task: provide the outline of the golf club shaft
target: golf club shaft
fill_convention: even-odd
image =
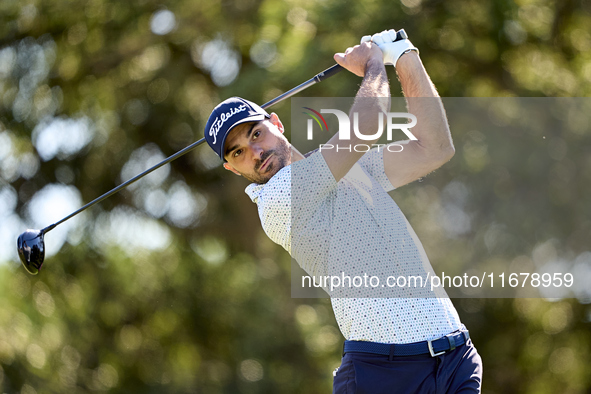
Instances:
[[[266,103],[261,106],[264,109],[273,105],[288,98],[313,85],[322,81],[327,78],[331,77],[344,69],[341,65],[336,64],[331,67],[319,73],[312,78],[305,82],[288,91]]]
[[[190,145],[143,172],[121,184],[108,192],[100,196],[64,218],[57,222],[41,230],[44,234],[63,222],[69,219],[93,205],[116,193],[126,187],[159,168],[180,157],[192,150],[204,142],[206,138],[203,138],[198,141]]]
[[[191,151],[206,141],[204,137],[178,152],[170,156],[164,160],[143,172],[121,184],[108,192],[95,199],[59,221],[41,230],[42,233],[47,233],[61,223],[68,220],[74,216],[114,194],[152,172]],[[335,65],[319,73],[309,80],[288,91],[264,104],[261,107],[265,109],[296,94],[312,85],[320,82],[334,75],[343,70],[342,66]]]
[[[161,167],[193,150],[198,146],[205,142],[205,138],[203,138],[190,145],[143,172],[123,183],[113,189],[90,202],[61,220],[41,230],[43,234],[51,230],[58,225],[108,197],[114,194],[152,172]],[[343,70],[342,66],[336,64],[331,67],[315,75],[314,77],[264,104],[261,107],[265,109],[286,99],[306,89],[311,86],[324,80],[338,73]],[[408,38],[403,28],[396,33],[396,41]]]

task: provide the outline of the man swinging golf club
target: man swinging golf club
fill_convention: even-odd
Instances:
[[[454,149],[445,114],[437,93],[420,60],[417,50],[408,39],[396,41],[395,31],[391,30],[362,38],[361,44],[334,55],[338,65],[363,78],[351,110],[358,118],[359,132],[367,138],[360,139],[358,133],[351,133],[350,140],[340,142],[338,132],[327,144],[342,148],[317,151],[304,158],[283,136],[284,127],[276,114],[270,114],[252,102],[239,98],[229,98],[214,108],[206,126],[205,137],[209,145],[225,162],[223,167],[252,181],[245,191],[257,205],[263,228],[271,239],[285,248],[308,274],[318,276],[345,271],[351,276],[365,272],[426,276],[434,273],[418,238],[396,204],[387,193],[428,174],[441,166],[453,156]],[[443,292],[435,292],[422,287],[410,292],[402,288],[388,294],[381,289],[357,289],[353,292],[333,292],[329,291],[337,323],[345,339],[342,364],[334,373],[334,393],[480,393],[482,373],[481,360],[453,305]],[[417,139],[396,142],[403,150],[373,149],[366,153],[348,149],[350,145],[376,143],[366,139],[380,127],[379,118],[390,109],[390,91],[385,65],[395,65],[409,110],[419,120],[411,132]]]

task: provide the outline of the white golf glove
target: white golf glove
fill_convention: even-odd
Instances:
[[[363,36],[360,43],[371,41],[379,47],[383,54],[384,64],[396,66],[397,61],[403,54],[413,50],[419,52],[417,48],[407,39],[396,41],[396,32],[394,29],[390,29],[373,35],[374,36]]]

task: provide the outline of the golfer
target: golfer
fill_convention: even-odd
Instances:
[[[257,205],[263,229],[272,240],[285,248],[308,274],[317,277],[341,273],[343,277],[366,274],[427,276],[435,274],[414,231],[388,192],[421,178],[443,165],[454,155],[454,149],[445,113],[437,92],[423,66],[416,49],[408,39],[395,41],[395,31],[391,30],[362,38],[361,44],[333,56],[339,65],[363,78],[350,113],[358,117],[358,133],[351,133],[350,140],[340,141],[338,133],[327,143],[336,149],[322,149],[304,157],[283,137],[284,127],[276,113],[269,114],[256,104],[241,98],[230,98],[218,105],[210,115],[205,132],[206,141],[224,162],[224,168],[253,182],[245,191]],[[446,292],[435,292],[426,287],[389,289],[379,288],[327,289],[337,322],[345,340],[341,366],[334,373],[334,393],[479,393],[481,388],[482,361]],[[395,66],[411,114],[419,120],[412,129],[413,139],[396,142],[398,149],[375,148],[364,154],[349,147],[358,144],[372,145],[378,141],[367,141],[380,127],[380,117],[390,111],[390,90],[385,65]]]

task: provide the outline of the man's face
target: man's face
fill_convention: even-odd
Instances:
[[[224,157],[227,161],[223,167],[255,183],[262,184],[267,182],[281,169],[287,165],[291,164],[291,155],[290,144],[283,135],[283,126],[276,114],[271,114],[271,118],[259,122],[242,124],[232,129],[226,140],[224,150]]]

